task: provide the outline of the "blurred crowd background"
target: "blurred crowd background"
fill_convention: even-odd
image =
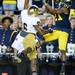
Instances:
[[[75,0],[27,0],[27,2],[24,0],[0,0],[0,21],[1,21],[2,17],[7,16],[11,16],[13,18],[14,22],[14,24],[12,26],[13,29],[16,29],[19,25],[21,27],[22,24],[20,19],[21,19],[20,15],[21,11],[28,7],[29,6],[33,5],[37,5],[39,7],[40,11],[44,12],[38,16],[40,17],[41,19],[43,24],[45,17],[44,18],[45,14],[43,13],[45,13],[43,5],[44,2],[46,2],[51,6],[54,8],[58,8],[59,3],[62,2],[66,2],[67,5],[70,6],[70,9],[74,9],[75,11]],[[15,17],[15,21],[14,19]],[[71,11],[71,13],[72,13],[72,12]],[[74,12],[73,11],[73,13],[74,13]],[[42,16],[42,17],[41,18],[41,16]],[[17,25],[17,23],[18,23],[18,24]],[[0,23],[1,23],[1,22],[0,22]]]

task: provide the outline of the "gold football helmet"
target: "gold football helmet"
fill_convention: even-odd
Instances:
[[[28,14],[31,15],[38,15],[39,13],[39,9],[36,5],[32,5],[28,10]]]

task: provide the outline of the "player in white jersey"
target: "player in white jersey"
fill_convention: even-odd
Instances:
[[[29,6],[28,10],[26,9],[21,12],[22,23],[27,25],[24,26],[26,27],[26,31],[21,31],[17,36],[13,44],[12,43],[12,47],[18,50],[19,52],[20,54],[21,52],[20,58],[22,59],[22,63],[17,66],[19,67],[18,70],[19,74],[17,75],[31,75],[31,68],[29,67],[31,67],[30,63],[34,63],[33,64],[36,62],[34,61],[36,58],[36,42],[37,42],[35,37],[36,31],[34,27],[33,26],[33,25],[37,25],[37,22],[41,20],[37,17],[39,11],[37,6],[34,5],[30,7]],[[28,72],[24,72],[27,70],[28,70]],[[33,66],[37,67],[36,66],[36,65]],[[34,67],[33,70],[34,72]]]

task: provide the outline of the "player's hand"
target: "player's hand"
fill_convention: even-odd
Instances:
[[[31,53],[32,49],[33,48],[29,47],[25,49],[25,53],[28,54],[26,53]]]
[[[45,2],[44,5],[45,6],[47,6],[49,4]]]

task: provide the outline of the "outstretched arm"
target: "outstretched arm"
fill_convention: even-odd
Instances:
[[[25,0],[24,5],[24,9],[27,9],[29,6],[29,0]]]
[[[51,6],[46,3],[44,3],[46,10],[48,10],[49,13],[53,14],[57,14],[64,13],[68,11],[68,9],[64,7],[57,9],[52,8]]]
[[[34,27],[38,32],[38,33],[42,35],[45,34],[45,30],[39,26],[37,25],[33,25]]]

